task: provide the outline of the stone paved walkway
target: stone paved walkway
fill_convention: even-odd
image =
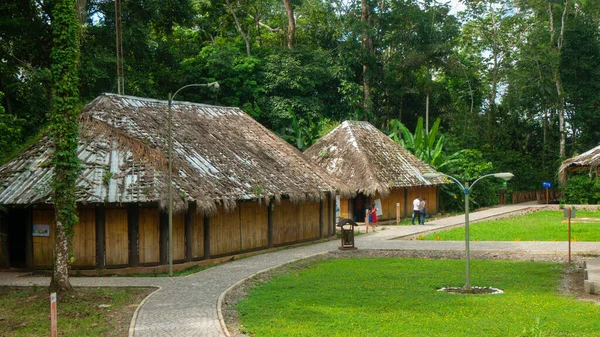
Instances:
[[[92,277],[78,278],[72,277],[71,281],[74,286],[155,286],[161,288],[148,298],[139,310],[129,336],[228,336],[228,332],[222,327],[218,305],[219,296],[233,285],[259,272],[298,260],[335,250],[339,247],[339,240],[309,245],[262,254],[222,264],[186,277],[172,278],[142,278],[112,277],[98,278]],[[406,226],[390,226],[371,234],[356,236],[355,244],[360,249],[447,250],[464,250],[464,242],[407,240],[400,240],[396,238],[408,236],[441,228],[456,226],[464,223],[464,215],[429,222],[424,225]],[[491,251],[500,250],[566,254],[568,247],[567,242],[471,242],[471,250]],[[471,214],[471,222],[514,212],[518,212],[538,205],[520,204],[497,207]],[[37,277],[19,276],[8,273],[0,273],[0,285],[47,285],[49,281],[48,277]],[[600,243],[584,242],[573,242],[572,247],[573,253],[600,254]]]

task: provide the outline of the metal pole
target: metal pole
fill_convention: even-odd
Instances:
[[[169,182],[168,191],[168,197],[169,201],[168,210],[168,226],[169,232],[168,236],[169,262],[169,277],[173,277],[173,244],[172,240],[173,234],[173,228],[172,224],[173,220],[173,207],[172,184],[172,150],[173,146],[172,137],[172,96],[169,92],[168,109],[168,161],[168,169],[169,173],[168,176],[168,184]]]
[[[465,290],[471,290],[470,273],[470,249],[469,226],[469,183],[465,182],[464,186],[465,186],[464,190],[465,202],[465,237],[466,259],[466,279]]]
[[[568,208],[568,263],[570,266],[571,262],[571,213],[571,208]]]

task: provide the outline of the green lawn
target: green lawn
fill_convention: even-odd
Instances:
[[[469,226],[471,241],[568,241],[568,224],[560,222],[565,219],[562,211],[541,211],[524,215],[497,220],[474,223]],[[598,223],[571,223],[571,237],[573,241],[590,241],[595,242],[600,241],[600,222]],[[424,240],[440,240],[457,241],[464,240],[464,227],[461,227],[424,236]],[[600,218],[600,212],[591,212],[577,211],[577,218],[588,217]]]
[[[446,337],[485,336],[543,336],[535,333],[541,330],[544,336],[600,336],[600,306],[557,294],[562,265],[550,263],[472,260],[472,285],[477,286],[492,286],[504,290],[505,294],[489,295],[462,295],[437,292],[438,288],[445,286],[462,286],[464,282],[464,260],[437,260],[374,258],[326,260],[305,269],[293,269],[249,291],[249,297],[237,305],[244,330],[254,336],[442,336]]]

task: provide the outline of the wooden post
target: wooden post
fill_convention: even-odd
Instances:
[[[188,203],[188,207],[185,216],[184,224],[185,228],[184,227],[185,253],[185,258],[186,262],[190,262],[192,259],[193,236],[192,231],[192,215],[196,210],[196,202]]]
[[[319,237],[321,240],[324,236],[324,219],[323,200],[324,199],[320,198],[319,211]]]
[[[99,269],[105,267],[105,213],[105,209],[104,205],[98,205],[95,209],[95,215],[96,237],[96,265]]]
[[[273,246],[274,229],[273,228],[273,217],[274,203],[274,199],[271,199],[269,205],[267,206],[268,212],[268,248],[272,248]]]
[[[168,213],[160,212],[159,218],[160,232],[160,239],[159,246],[160,254],[159,252],[160,260],[160,265],[168,265],[168,244],[169,236],[168,238],[169,230],[169,218]]]
[[[57,335],[57,297],[55,292],[54,292],[50,294],[51,314],[50,316],[51,320],[51,337],[56,337]]]
[[[550,204],[549,203],[549,190],[550,189],[546,188],[546,205]]]
[[[203,223],[204,225],[204,256],[204,260],[206,260],[210,259],[210,217],[205,214]]]
[[[571,208],[569,208],[568,211],[568,263],[570,266],[571,262]]]
[[[365,221],[366,229],[366,233],[368,233],[369,229],[369,219],[368,214],[369,216],[369,211],[368,208],[365,212]]]
[[[396,223],[399,224],[400,222],[401,217],[400,214],[400,203],[396,203]]]
[[[28,207],[25,211],[25,226],[26,226],[25,230],[26,234],[25,243],[25,249],[26,267],[28,270],[33,268],[33,256],[34,252],[33,241],[33,209]]]
[[[129,266],[135,267],[139,265],[139,246],[138,242],[139,224],[139,208],[137,204],[129,204],[127,207],[128,238],[129,244]]]
[[[407,217],[409,216],[408,211],[408,188],[404,188],[404,208],[405,212],[404,216]],[[439,198],[438,199],[439,201]],[[412,211],[412,208],[411,209]]]

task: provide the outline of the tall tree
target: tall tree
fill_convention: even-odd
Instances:
[[[291,0],[283,0],[284,6],[285,7],[288,18],[288,38],[287,45],[289,49],[293,48],[295,35],[296,25],[294,14],[294,9]]]
[[[368,120],[372,110],[371,87],[372,72],[370,63],[372,59],[373,53],[372,26],[372,18],[371,7],[368,0],[361,0],[361,12],[362,34],[362,46],[363,68],[362,76],[363,78],[363,89],[364,99],[365,119]]]
[[[78,125],[78,70],[79,48],[79,30],[80,26],[75,8],[76,0],[57,0],[52,11],[52,27],[54,43],[51,54],[53,85],[51,124],[51,133],[55,151],[53,159],[54,171],[54,200],[56,219],[56,225],[54,259],[54,268],[50,288],[64,294],[72,289],[69,281],[70,261],[74,225],[77,221],[76,208],[76,181],[80,167],[77,155],[77,150],[79,134]]]

